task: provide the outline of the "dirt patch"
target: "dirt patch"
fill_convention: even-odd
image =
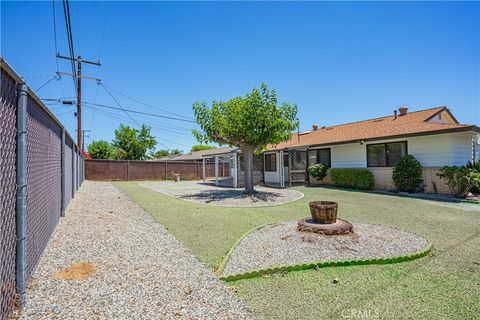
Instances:
[[[61,271],[55,273],[53,276],[54,279],[63,280],[77,280],[79,281],[84,280],[94,275],[96,271],[95,267],[92,263],[86,262],[79,262],[81,263],[76,263]]]

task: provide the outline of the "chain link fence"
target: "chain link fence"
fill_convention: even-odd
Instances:
[[[0,183],[1,187],[0,196],[1,209],[0,232],[1,273],[0,278],[0,320],[8,319],[15,304],[23,306],[26,295],[26,284],[34,271],[60,218],[84,179],[84,157],[63,126],[33,92],[22,85],[23,81],[5,61],[1,58],[0,133]]]
[[[15,298],[15,268],[16,246],[16,137],[16,109],[15,80],[5,72],[2,67],[1,72],[0,121],[0,150],[1,154],[0,161],[0,185],[1,189],[0,198],[1,211],[0,224],[0,256],[1,262],[0,267],[1,271],[0,286],[0,311],[2,320],[8,315]]]

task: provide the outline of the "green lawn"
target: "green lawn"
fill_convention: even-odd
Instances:
[[[296,187],[306,195],[303,199],[281,206],[261,208],[228,208],[197,204],[181,200],[144,188],[133,182],[119,182],[115,184],[193,251],[200,260],[215,269],[220,263],[236,240],[251,229],[276,221],[295,220],[309,215],[308,202],[313,199],[327,199],[339,202],[339,216],[354,222],[378,223],[411,231],[423,236],[433,243],[434,251],[428,256],[415,261],[389,265],[380,265],[341,267],[291,273],[228,283],[259,318],[274,319],[324,319],[331,318],[368,319],[376,318],[387,319],[475,319],[480,313],[480,212],[466,211],[439,205],[429,201],[384,195],[320,188]],[[338,277],[339,283],[331,282]]]

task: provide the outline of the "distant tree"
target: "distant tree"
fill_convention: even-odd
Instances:
[[[140,129],[137,129],[121,124],[117,130],[115,130],[115,138],[112,142],[112,145],[115,149],[115,156],[117,159],[128,160],[146,160],[152,152],[156,144],[156,139],[151,134],[151,128],[143,124]]]
[[[183,151],[179,149],[173,149],[171,150],[170,151],[170,155],[175,156],[183,154]]]
[[[155,154],[155,158],[162,158],[170,156],[168,155],[170,154],[168,149],[159,149],[161,150],[157,150]]]
[[[194,152],[198,151],[214,149],[216,147],[209,145],[198,144],[200,145],[196,145],[192,146],[191,151],[192,152]]]
[[[94,159],[112,159],[114,156],[114,150],[110,143],[104,140],[97,140],[99,141],[94,141],[90,143],[87,149],[88,149],[88,154]]]
[[[297,106],[284,102],[278,107],[276,94],[274,90],[269,91],[266,85],[262,84],[260,90],[256,88],[244,97],[236,97],[228,101],[213,101],[211,109],[205,102],[194,102],[193,109],[196,120],[202,131],[193,130],[194,135],[200,143],[214,142],[239,147],[244,155],[244,166],[246,170],[245,192],[249,194],[254,193],[253,178],[253,157],[255,152],[260,152],[269,144],[277,144],[290,139],[293,130],[298,127],[297,112]]]
[[[154,157],[158,159],[160,158],[171,157],[183,154],[183,151],[178,149],[171,149],[173,150],[165,149],[161,149],[156,152]]]

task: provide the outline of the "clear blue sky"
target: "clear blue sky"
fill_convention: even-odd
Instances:
[[[86,59],[101,60],[103,67],[98,68],[85,65],[84,74],[101,77],[106,85],[140,100],[178,114],[192,116],[191,105],[196,100],[228,99],[243,94],[263,82],[276,89],[280,99],[298,104],[301,129],[306,130],[313,124],[330,125],[391,114],[395,108],[405,104],[412,110],[448,105],[461,123],[480,124],[480,6],[478,2],[459,3],[441,2],[377,2],[297,3],[247,2],[173,3],[159,2],[71,2],[71,11],[75,52]],[[1,1],[1,53],[34,90],[46,82],[56,71],[52,10],[52,2],[9,2]],[[132,115],[138,121],[153,125],[153,133],[164,146],[187,150],[195,142],[186,123]],[[84,129],[91,129],[90,139],[111,139],[120,119],[129,119],[120,111],[84,107]],[[62,86],[66,96],[74,95],[71,77],[60,81],[55,80],[39,91],[39,96],[46,98],[63,97]],[[92,80],[83,84],[84,100],[115,106],[115,102]],[[56,2],[58,48],[67,55],[67,42],[61,2]],[[52,106],[52,110],[74,135],[76,129],[73,107]],[[117,95],[118,101],[126,108],[163,114],[161,111],[144,106]],[[59,60],[61,70],[69,72],[69,64]]]

